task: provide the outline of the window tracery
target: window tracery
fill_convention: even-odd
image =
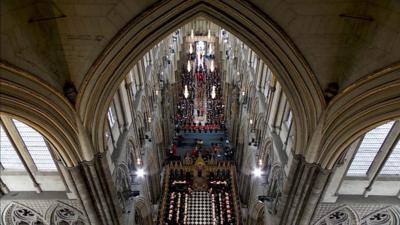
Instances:
[[[358,225],[359,223],[359,218],[357,214],[350,207],[346,206],[342,206],[330,212],[324,216],[315,223],[315,225]]]
[[[13,203],[9,205],[5,211],[4,218],[4,222],[5,224],[14,225],[48,225],[45,221],[43,217],[37,212],[36,211],[25,206],[17,203]]]
[[[388,207],[381,209],[372,213],[371,213],[363,218],[361,222],[361,225],[398,225],[400,222],[400,218],[399,211],[395,209],[397,208],[391,207]]]
[[[62,203],[58,203],[57,207],[54,210],[52,214],[52,219],[51,217],[52,224],[50,225],[86,225],[87,223],[82,213],[77,209],[66,204]]]

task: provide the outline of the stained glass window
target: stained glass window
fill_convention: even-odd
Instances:
[[[392,127],[395,121],[390,122],[382,125],[366,133],[356,153],[349,169],[347,173],[348,176],[365,176],[367,173],[374,159],[381,147]]]

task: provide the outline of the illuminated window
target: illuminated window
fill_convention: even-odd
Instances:
[[[4,169],[23,170],[24,170],[24,167],[21,161],[10,140],[2,126],[0,124],[0,161]]]
[[[390,121],[392,122],[387,123],[376,128],[366,133],[362,141],[347,173],[348,176],[365,176],[367,173],[374,159],[381,147],[392,127],[395,121]]]
[[[108,118],[108,120],[110,127],[114,127],[113,126],[115,123],[114,115],[113,114],[111,106],[108,110],[107,116]]]
[[[391,154],[385,163],[383,168],[382,169],[380,174],[385,175],[400,175],[400,141],[398,141]]]
[[[25,124],[17,120],[13,119],[13,121],[26,147],[31,156],[32,159],[36,166],[39,171],[56,171],[57,169],[53,159],[50,153],[46,143],[42,135],[32,128]]]
[[[288,115],[286,123],[287,123],[287,127],[289,128],[291,126],[293,118],[292,117],[292,111],[290,110]]]

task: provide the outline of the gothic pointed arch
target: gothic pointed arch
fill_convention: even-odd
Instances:
[[[49,225],[42,215],[38,212],[22,204],[16,202],[12,202],[6,207],[5,208],[2,216],[3,218],[3,223],[9,225]]]
[[[274,160],[274,155],[272,149],[272,140],[271,138],[267,138],[267,139],[263,141],[263,143],[260,147],[259,160],[261,160],[261,163],[267,171],[270,171],[271,166],[272,167]]]
[[[283,172],[282,167],[279,163],[275,163],[272,161],[273,165],[272,163],[270,171],[267,175],[268,182],[267,191],[267,196],[271,199],[268,203],[268,209],[270,214],[275,215],[277,212],[277,210],[281,203],[281,199],[283,188],[284,180],[284,176]]]
[[[84,82],[79,91],[77,106],[79,113],[83,118],[84,124],[90,131],[93,142],[97,145],[93,148],[103,151],[104,147],[102,143],[104,126],[104,117],[112,97],[111,93],[115,93],[119,85],[130,67],[164,36],[172,32],[192,18],[202,16],[225,28],[241,39],[257,53],[263,61],[269,65],[287,94],[296,122],[296,129],[303,132],[296,132],[296,150],[305,151],[310,134],[318,121],[322,110],[325,106],[325,101],[317,81],[309,66],[294,44],[282,30],[265,15],[248,2],[240,1],[216,1],[206,0],[184,1],[165,1],[161,2],[130,22],[111,42],[88,71]]]
[[[114,180],[115,185],[116,189],[116,193],[118,201],[119,202],[122,209],[125,210],[127,206],[131,184],[131,179],[130,179],[128,166],[124,163],[120,163],[122,164],[119,164],[115,171]]]
[[[326,113],[324,127],[321,131],[324,137],[321,141],[321,151],[317,152],[309,151],[310,158],[317,158],[317,162],[321,164],[323,168],[332,168],[338,157],[344,152],[346,148],[358,138],[369,130],[377,126],[400,118],[400,109],[399,105],[400,99],[400,79],[397,78],[400,76],[400,63],[389,67],[385,68],[358,81],[337,96],[331,101]]]
[[[400,223],[400,212],[398,207],[394,206],[389,206],[371,213],[362,218],[361,223],[361,225],[399,225]]]
[[[78,131],[75,111],[73,107],[64,96],[63,96],[53,87],[40,80],[33,75],[12,65],[0,61],[0,81],[1,85],[0,92],[0,97],[1,107],[0,114],[15,118],[29,125],[43,135],[55,148],[67,166],[74,166],[85,158],[85,152],[80,151],[78,139]]]
[[[127,143],[126,160],[127,166],[129,171],[134,171],[138,162],[137,160],[140,156],[140,152],[138,152],[138,148],[136,147],[135,146],[135,142],[131,139],[129,139]]]
[[[61,201],[59,201],[51,206],[50,206],[46,213],[46,221],[50,221],[50,225],[88,225],[88,222],[83,212],[77,208],[71,205],[65,203]]]
[[[141,196],[135,200],[135,220],[136,224],[151,225],[152,225],[151,210],[149,202],[143,197]]]
[[[265,219],[265,214],[264,207],[265,209],[264,203],[258,201],[254,204],[253,205],[249,216],[255,221],[250,225],[263,225],[265,224],[264,217]]]
[[[317,221],[314,225],[335,225],[339,224],[348,225],[358,225],[360,224],[360,220],[358,214],[350,207],[346,205],[344,205],[335,209],[328,213]]]

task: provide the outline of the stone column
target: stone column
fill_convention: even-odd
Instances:
[[[150,189],[151,202],[154,204],[157,203],[157,202],[160,197],[161,192],[160,181],[160,173],[153,173],[148,175],[148,182]]]
[[[147,179],[148,184],[149,188],[151,201],[152,203],[156,203],[160,197],[161,193],[161,182],[160,178],[161,170],[159,166],[157,158],[158,158],[158,153],[157,149],[152,149],[149,156],[147,163],[148,172]]]
[[[315,210],[330,173],[330,171],[321,169],[319,165],[306,162],[303,157],[295,156],[288,176],[282,191],[281,203],[278,209],[278,215],[281,225],[290,224],[309,225],[312,215]]]
[[[117,225],[122,224],[120,220],[121,216],[121,212],[117,203],[115,193],[113,190],[112,177],[107,165],[106,159],[101,154],[97,154],[93,160],[80,163],[79,165],[68,169],[71,175],[74,188],[77,192],[76,194],[81,202],[89,220],[91,225]]]

